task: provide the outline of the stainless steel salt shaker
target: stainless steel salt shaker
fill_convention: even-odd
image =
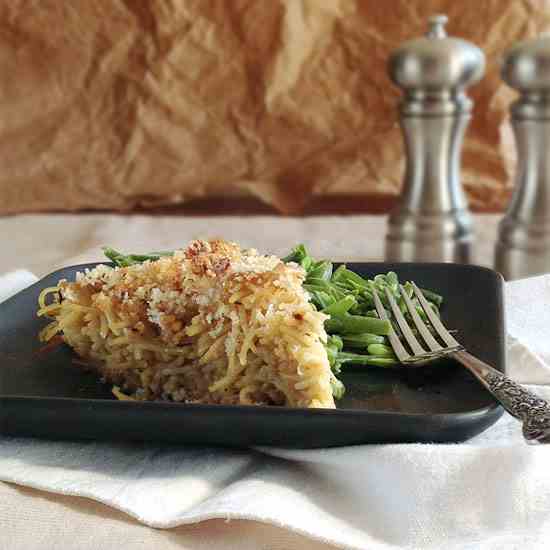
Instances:
[[[468,262],[470,257],[472,226],[471,218],[460,180],[460,155],[463,136],[470,117],[472,102],[465,93],[465,88],[479,80],[484,72],[485,58],[481,50],[469,42],[456,38],[448,37],[445,30],[446,16],[438,15],[429,18],[429,30],[425,37],[406,42],[393,53],[389,60],[389,74],[394,83],[403,89],[404,96],[400,106],[400,119],[406,150],[406,170],[402,194],[396,208],[390,215],[386,243],[386,259],[394,261],[423,261]]]
[[[514,192],[506,214],[500,223],[495,253],[495,269],[501,272],[506,279],[517,279],[550,271],[550,37],[543,36],[536,39],[520,42],[505,54],[501,69],[502,78],[510,86],[519,91],[520,97],[512,104],[510,109],[518,156]]]

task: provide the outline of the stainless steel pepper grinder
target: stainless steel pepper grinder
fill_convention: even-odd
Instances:
[[[437,15],[429,18],[429,29],[425,37],[406,42],[395,51],[389,59],[389,74],[394,83],[403,89],[404,96],[400,106],[400,119],[406,150],[406,170],[403,189],[398,206],[390,215],[386,244],[386,259],[393,261],[417,261],[468,262],[470,258],[472,223],[460,180],[460,154],[464,132],[468,123],[473,102],[465,95],[465,88],[480,79],[484,71],[485,59],[483,52],[471,43],[457,38],[448,37],[445,30],[446,15]]]
[[[520,92],[520,97],[510,107],[518,158],[514,192],[508,210],[500,224],[495,253],[495,269],[501,272],[506,279],[515,279],[550,272],[550,37],[545,36],[519,43],[505,54],[501,69],[502,77],[507,84]]]

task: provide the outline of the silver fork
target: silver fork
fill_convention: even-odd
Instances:
[[[419,288],[412,282],[414,293],[433,329],[445,345],[440,344],[420,316],[415,306],[402,285],[399,285],[399,289],[414,324],[423,341],[423,346],[411,329],[393,295],[386,288],[385,293],[393,315],[403,339],[410,348],[411,354],[406,348],[396,331],[392,328],[388,336],[391,346],[400,362],[406,365],[420,366],[445,356],[452,357],[469,370],[508,412],[522,423],[522,429],[525,440],[530,443],[550,443],[550,403],[526,389],[503,374],[470,354],[447,330]],[[380,318],[391,320],[379,297],[377,290],[373,286],[373,294],[376,309]]]

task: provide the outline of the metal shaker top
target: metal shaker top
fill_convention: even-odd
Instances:
[[[544,35],[537,38],[520,42],[513,47],[504,55],[501,68],[502,78],[507,84],[521,93],[520,99],[513,104],[511,108],[512,117],[521,118],[550,118],[550,35]]]
[[[394,83],[405,90],[407,98],[402,105],[402,110],[411,114],[451,114],[456,112],[469,110],[471,103],[464,93],[464,88],[478,81],[484,75],[485,59],[483,52],[473,44],[461,39],[447,36],[445,26],[448,18],[444,15],[436,15],[429,18],[427,34],[423,37],[405,42],[389,58],[389,74]]]

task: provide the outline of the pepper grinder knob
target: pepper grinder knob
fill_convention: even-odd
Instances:
[[[510,111],[518,156],[514,191],[507,211],[500,224],[495,251],[495,269],[501,272],[506,279],[515,279],[550,272],[550,64],[550,36],[546,35],[518,43],[504,55],[501,71],[502,78],[511,87],[519,91],[520,97],[510,106]]]
[[[445,26],[448,21],[448,16],[442,14],[432,16],[428,19],[429,29],[427,35],[428,38],[444,38],[448,35],[446,33]]]
[[[465,88],[480,79],[484,71],[485,59],[481,50],[467,41],[447,36],[445,28],[448,18],[444,15],[435,15],[428,20],[428,30],[426,36],[403,43],[390,57],[388,67],[391,80],[404,91],[399,110],[406,151],[406,169],[402,194],[396,208],[390,215],[386,240],[386,259],[394,261],[442,261],[469,262],[472,223],[460,181],[460,153],[464,132],[470,117],[472,102],[465,93]]]

